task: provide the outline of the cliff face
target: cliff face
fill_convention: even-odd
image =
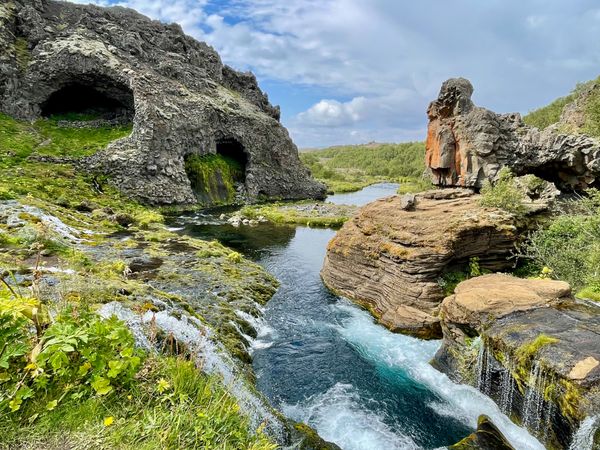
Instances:
[[[479,257],[482,269],[501,270],[510,266],[509,256],[518,234],[513,216],[497,210],[487,210],[478,205],[478,197],[467,190],[451,189],[442,191],[432,191],[417,195],[414,202],[407,202],[401,197],[393,197],[376,201],[360,209],[357,215],[346,223],[329,244],[325,261],[321,274],[326,285],[331,289],[367,307],[386,326],[395,331],[410,333],[422,337],[441,337],[438,313],[444,294],[439,280],[449,268],[465,266],[473,256]]]
[[[85,161],[85,168],[105,173],[126,194],[151,203],[194,203],[196,199],[185,170],[186,159],[195,155],[220,154],[235,161],[243,170],[238,180],[247,199],[323,197],[325,187],[314,181],[298,159],[297,149],[279,120],[279,109],[271,105],[251,73],[240,73],[222,64],[218,54],[212,48],[185,35],[178,25],[166,25],[149,19],[129,9],[77,5],[49,0],[14,0],[0,4],[0,111],[17,118],[31,119],[58,114],[95,112],[106,122],[133,121],[133,133]]]
[[[430,104],[427,112],[429,120],[426,148],[426,164],[435,185],[443,186],[456,186],[480,188],[486,180],[494,181],[502,167],[508,167],[517,175],[533,174],[552,182],[560,189],[566,191],[580,190],[599,186],[600,168],[600,143],[594,139],[584,135],[559,133],[557,127],[541,130],[527,126],[518,114],[497,114],[487,109],[475,106],[471,99],[473,88],[470,82],[463,78],[447,80],[443,83],[438,98]]]

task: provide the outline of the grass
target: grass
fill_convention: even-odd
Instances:
[[[424,144],[420,142],[397,144],[374,144],[332,147],[326,149],[309,151],[300,153],[301,161],[310,168],[313,176],[327,185],[330,192],[337,193],[357,191],[371,184],[379,182],[405,182],[412,185],[413,190],[421,187],[420,180],[425,169],[424,163],[425,153]]]
[[[85,449],[89,448],[134,450],[197,448],[270,450],[277,447],[262,433],[252,434],[247,418],[241,412],[238,404],[226,391],[219,380],[203,373],[191,362],[176,357],[153,357],[148,359],[141,371],[134,388],[123,392],[115,392],[103,397],[93,397],[83,402],[73,401],[62,403],[55,410],[34,412],[31,420],[20,420],[15,416],[9,415],[0,422],[0,448],[8,449],[21,448],[35,448],[58,449],[62,448]]]
[[[305,205],[312,205],[315,203],[279,203],[264,205],[245,206],[241,211],[242,216],[251,219],[257,219],[261,216],[271,222],[279,224],[289,224],[304,225],[313,227],[338,228],[342,226],[355,212],[355,208],[347,205],[341,205],[325,204],[327,207],[327,212],[323,213],[316,210],[305,210],[297,209]]]

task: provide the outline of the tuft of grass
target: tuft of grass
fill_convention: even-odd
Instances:
[[[498,208],[513,214],[518,217],[523,216],[527,210],[526,206],[524,205],[525,195],[515,184],[514,176],[508,168],[504,168],[500,171],[498,180],[492,184],[487,180],[481,190],[480,206],[487,207]]]

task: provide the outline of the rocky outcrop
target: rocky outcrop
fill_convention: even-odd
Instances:
[[[251,73],[239,73],[224,65],[212,48],[185,35],[177,24],[167,25],[149,19],[132,10],[119,7],[104,8],[47,0],[14,0],[0,4],[0,111],[17,118],[30,120],[55,114],[95,112],[104,120],[133,121],[133,130],[130,136],[113,143],[105,150],[84,161],[80,166],[107,174],[113,183],[128,195],[150,203],[195,203],[196,198],[185,170],[186,157],[219,153],[235,160],[243,167],[239,181],[247,199],[324,197],[325,187],[312,179],[309,172],[299,161],[296,147],[279,121],[279,109],[271,105]]]
[[[442,335],[438,315],[440,304],[444,297],[442,278],[447,271],[467,266],[471,257],[478,257],[481,268],[498,271],[508,268],[512,263],[507,259],[519,234],[514,216],[499,210],[479,207],[479,197],[464,189],[447,189],[418,194],[408,202],[405,198],[396,196],[376,201],[362,208],[355,217],[347,222],[330,242],[321,275],[326,285],[335,292],[351,299],[366,307],[386,326],[392,330],[429,338]]]
[[[498,428],[494,424],[489,417],[483,415],[479,417],[476,431],[462,440],[460,442],[449,447],[449,450],[515,450],[510,444]]]
[[[548,280],[524,280],[501,274],[495,274],[472,279],[459,284],[454,294],[443,300],[441,311],[444,341],[432,364],[458,382],[470,383],[495,400],[504,412],[525,427],[549,448],[569,448],[575,433],[584,419],[600,413],[600,310],[598,306],[573,300],[568,283]]]
[[[508,167],[517,175],[533,174],[553,183],[563,191],[579,190],[600,185],[600,142],[584,135],[561,134],[553,127],[541,131],[526,125],[518,113],[498,114],[484,108],[475,106],[471,99],[473,88],[470,82],[463,78],[449,79],[442,85],[438,98],[430,104],[427,112],[429,120],[426,148],[426,164],[435,185],[443,186],[460,186],[480,189],[486,180],[495,181],[501,168]]]

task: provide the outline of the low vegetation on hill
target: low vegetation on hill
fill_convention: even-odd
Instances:
[[[558,124],[558,130],[570,133],[583,133],[595,137],[600,137],[600,78],[583,83],[579,83],[569,95],[556,99],[548,105],[532,111],[523,117],[526,124],[542,129],[544,129],[552,125]],[[561,119],[566,106],[570,108],[570,117],[564,117]]]
[[[356,191],[368,185],[379,182],[396,182],[401,183],[401,191],[406,192],[424,190],[430,186],[430,181],[422,179],[425,168],[425,148],[423,142],[410,142],[398,144],[372,144],[348,146],[339,146],[318,150],[305,151],[300,154],[301,159],[311,170],[315,178],[325,183],[331,192],[335,193]]]

